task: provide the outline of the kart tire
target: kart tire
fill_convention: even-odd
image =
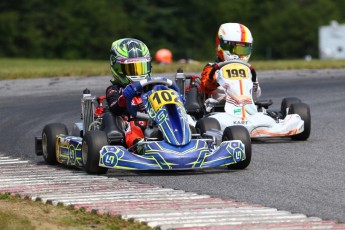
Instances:
[[[287,114],[287,109],[289,108],[290,110],[290,106],[295,103],[301,103],[301,100],[299,98],[295,97],[287,97],[282,100],[281,106],[281,110],[282,118],[285,118]]]
[[[99,167],[100,154],[100,150],[101,150],[103,146],[108,145],[108,139],[106,133],[103,131],[97,130],[93,130],[86,133],[83,139],[82,146],[82,157],[84,166],[84,170],[89,174],[104,174],[106,173],[108,169],[103,167]]]
[[[68,131],[67,127],[63,124],[59,123],[51,123],[53,124],[48,124],[44,126],[42,133],[42,147],[43,157],[46,163],[51,164],[49,165],[54,165],[58,164],[58,162],[56,156],[56,136],[62,134],[67,135]]]
[[[198,133],[202,136],[205,132],[212,129],[221,130],[220,124],[219,123],[217,119],[209,117],[204,117],[206,118],[202,118],[197,121],[195,128],[197,132]]]
[[[304,122],[304,130],[302,133],[295,135],[291,137],[294,140],[306,140],[309,138],[311,129],[311,122],[310,107],[305,103],[294,103],[296,104],[292,104],[289,110],[289,114],[298,114]]]
[[[247,129],[243,126],[235,125],[237,126],[230,126],[225,129],[223,133],[222,141],[239,140],[241,140],[244,145],[245,145],[245,149],[246,159],[243,161],[239,162],[235,164],[227,165],[228,169],[237,169],[241,170],[247,168],[249,165],[251,161],[252,150],[251,143],[251,138],[249,133]]]

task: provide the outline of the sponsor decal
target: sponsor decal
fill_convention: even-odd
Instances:
[[[236,109],[234,109],[233,113],[234,111],[234,115],[241,115],[242,113],[242,109],[240,108]]]
[[[236,125],[247,125],[248,123],[248,121],[233,121],[233,124]]]
[[[105,153],[102,157],[104,165],[110,167],[114,167],[117,163],[117,157],[115,153],[111,152],[106,152],[108,153]]]

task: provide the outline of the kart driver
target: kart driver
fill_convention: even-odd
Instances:
[[[111,85],[106,88],[106,99],[110,110],[114,116],[122,116],[127,122],[125,130],[125,140],[127,147],[130,147],[144,138],[144,130],[146,126],[146,121],[132,120],[126,108],[126,99],[124,95],[132,95],[137,94],[130,84],[150,77],[151,69],[151,56],[148,48],[142,41],[131,38],[124,38],[115,41],[112,43],[110,53],[110,67],[113,77],[111,81]],[[144,107],[140,97],[135,97],[132,102],[137,105],[140,111],[144,111]],[[137,152],[141,151],[138,148]]]
[[[252,50],[253,38],[249,29],[245,26],[241,24],[237,23],[225,23],[220,26],[216,38],[216,52],[217,56],[215,62],[216,63],[208,63],[204,68],[201,74],[201,90],[219,102],[221,100],[225,97],[224,89],[217,82],[215,74],[216,70],[219,68],[217,63],[233,60],[241,60],[244,62],[248,62],[251,55]],[[258,99],[261,95],[261,91],[254,67],[250,65],[250,70],[251,70],[253,86],[252,89],[252,94],[254,101]]]

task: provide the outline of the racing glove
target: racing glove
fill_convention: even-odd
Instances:
[[[142,87],[139,81],[135,83],[126,86],[123,92],[123,96],[125,97],[126,101],[126,107],[129,113],[134,117],[136,117],[137,113],[137,108],[136,106],[132,106],[131,102],[134,97],[138,95],[142,92]]]
[[[140,83],[138,82],[131,84],[126,86],[123,92],[123,96],[127,99],[131,99],[140,94],[142,90],[142,87]]]
[[[218,102],[217,100],[212,98],[208,98],[205,102],[204,104],[206,112],[211,112],[211,111]]]
[[[252,93],[252,94],[254,101],[258,100],[261,95],[261,90],[258,82],[256,81],[257,82],[253,82]]]

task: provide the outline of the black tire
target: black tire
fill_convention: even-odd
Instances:
[[[281,103],[281,113],[283,118],[285,118],[287,114],[287,112],[286,114],[287,108],[290,108],[291,105],[295,103],[301,103],[301,100],[299,98],[295,97],[286,97],[288,98],[284,98]]]
[[[294,140],[306,140],[309,138],[311,129],[311,121],[310,108],[307,104],[303,103],[294,103],[296,104],[292,104],[289,110],[289,114],[298,114],[304,122],[304,130],[302,133],[295,135],[291,137]]]
[[[198,133],[202,136],[205,132],[212,129],[221,130],[220,124],[219,123],[215,118],[207,117],[205,118],[199,119],[196,124],[195,128],[197,132]]]
[[[251,139],[250,135],[247,129],[243,126],[235,125],[237,126],[230,126],[225,129],[223,133],[222,141],[239,140],[241,140],[245,146],[245,150],[246,158],[245,160],[235,164],[230,165],[226,166],[230,169],[235,169],[240,170],[244,169],[248,167],[251,161],[252,152]]]
[[[84,167],[84,169],[87,173],[92,174],[105,174],[108,170],[107,168],[101,167],[99,165],[100,155],[100,151],[102,147],[108,145],[108,139],[106,133],[102,131],[97,130],[93,130],[86,133],[83,139],[82,146],[82,155]]]
[[[59,123],[51,123],[53,124],[48,124],[43,128],[42,135],[42,147],[43,157],[46,163],[53,165],[58,164],[58,162],[56,156],[56,136],[62,134],[68,135],[68,131],[67,127],[63,124]]]

